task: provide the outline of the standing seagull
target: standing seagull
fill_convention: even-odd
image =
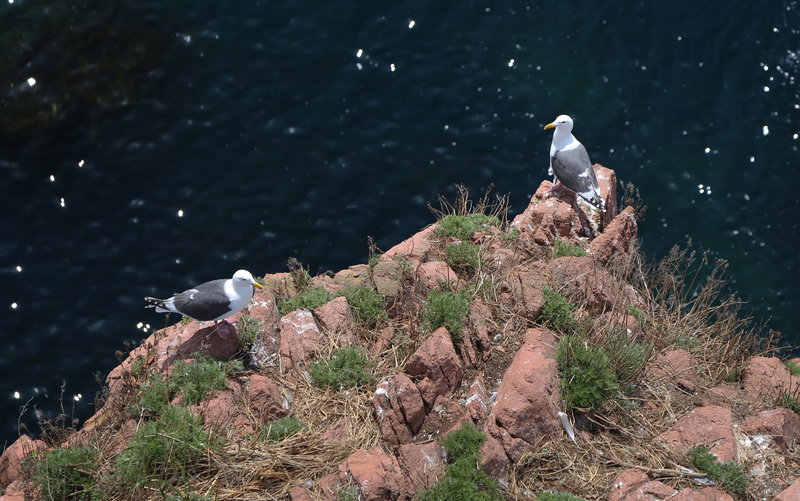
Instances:
[[[166,299],[161,299],[150,297],[143,298],[150,304],[145,307],[155,308],[157,313],[177,313],[199,321],[212,321],[216,322],[241,310],[249,304],[254,292],[254,287],[260,288],[264,287],[256,281],[248,270],[238,270],[231,279],[218,279],[204,283]]]
[[[592,205],[605,213],[605,205],[599,191],[599,185],[587,152],[584,146],[572,135],[573,121],[569,115],[560,115],[552,123],[545,125],[544,129],[555,128],[550,149],[550,168],[548,173],[555,176],[562,185],[575,192]]]

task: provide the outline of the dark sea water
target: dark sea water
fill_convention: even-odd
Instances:
[[[796,1],[708,2],[483,1],[259,2],[4,0],[0,7],[0,309],[0,387],[2,440],[15,439],[21,405],[30,404],[20,421],[34,432],[36,418],[66,413],[82,419],[92,413],[96,371],[103,376],[116,364],[115,351],[163,326],[164,318],[144,309],[143,295],[163,296],[246,267],[256,274],[285,271],[287,258],[295,256],[315,272],[367,261],[369,235],[385,250],[433,220],[427,207],[440,193],[453,197],[453,183],[463,183],[479,193],[494,182],[496,193],[510,193],[513,210],[519,213],[546,174],[551,134],[541,127],[563,112],[575,118],[575,134],[588,148],[592,160],[614,168],[621,180],[636,183],[649,210],[639,229],[645,251],[655,259],[691,238],[694,246],[730,261],[732,283],[757,317],[798,345],[800,337],[792,321],[800,303],[798,243],[800,96],[800,18]]]

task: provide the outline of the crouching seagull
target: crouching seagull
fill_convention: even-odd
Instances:
[[[545,125],[544,129],[555,129],[550,149],[550,167],[548,173],[555,176],[561,185],[573,191],[593,206],[605,212],[605,204],[600,194],[598,182],[586,149],[574,136],[571,132],[574,124],[572,118],[567,115],[560,115],[551,123]]]
[[[149,304],[145,307],[154,308],[157,313],[177,313],[198,321],[214,321],[215,325],[221,320],[238,312],[247,306],[251,300],[254,293],[254,287],[263,288],[247,270],[237,270],[231,279],[219,279],[203,283],[166,299],[162,299],[151,297],[144,298]],[[222,337],[228,337],[226,332]]]

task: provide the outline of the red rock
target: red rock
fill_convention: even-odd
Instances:
[[[309,286],[313,288],[320,287],[324,288],[328,292],[333,295],[338,295],[342,288],[341,285],[335,282],[333,277],[323,274],[312,277]]]
[[[490,475],[501,476],[508,465],[509,459],[516,462],[538,439],[561,433],[561,427],[558,415],[561,406],[557,364],[554,358],[556,341],[551,332],[541,329],[529,329],[526,333],[522,344],[509,365],[497,390],[497,398],[486,422],[487,433],[501,443],[502,456],[490,457],[486,455],[500,453],[494,443],[484,447],[483,463]]]
[[[405,367],[406,372],[411,376],[421,378],[417,385],[427,408],[430,409],[438,396],[448,396],[460,385],[464,369],[460,359],[456,353],[449,333],[446,328],[440,327],[431,334],[408,360]]]
[[[667,381],[672,384],[688,392],[693,393],[697,391],[699,384],[699,378],[697,374],[697,364],[693,356],[686,350],[680,349],[665,352],[658,355],[652,363],[649,369],[652,375],[661,380]]]
[[[734,501],[733,497],[721,489],[714,487],[706,487],[701,489],[684,488],[673,497],[669,498],[672,501]]]
[[[351,266],[344,270],[337,272],[334,276],[333,281],[340,286],[342,290],[354,287],[365,286],[371,287],[372,282],[371,281],[370,274],[371,270],[369,266],[365,264],[361,264]]]
[[[277,418],[285,417],[288,413],[287,405],[279,385],[274,381],[268,377],[257,374],[253,374],[248,379],[246,385],[246,394],[249,405],[249,412],[263,424],[265,424]]]
[[[589,244],[588,254],[594,258],[600,265],[606,265],[614,256],[628,253],[636,239],[638,229],[633,208],[629,206],[623,212],[616,216],[600,235],[599,235]]]
[[[517,303],[522,305],[524,313],[529,320],[534,321],[538,318],[544,303],[544,298],[543,289],[546,287],[553,287],[553,279],[548,264],[541,261],[535,261],[515,268],[510,272],[507,280]]]
[[[128,358],[110,372],[107,378],[108,385],[112,394],[119,392],[125,380],[125,374],[130,372],[130,367],[138,357],[152,362],[154,367],[163,371],[172,365],[176,360],[190,358],[196,353],[200,352],[218,360],[226,360],[233,356],[239,349],[239,342],[235,327],[228,329],[234,334],[221,337],[215,325],[200,328],[198,321],[181,322],[153,333],[138,347],[130,352]]]
[[[372,401],[382,438],[391,445],[397,445],[409,442],[420,429],[425,418],[425,411],[423,399],[417,387],[409,377],[402,373],[399,373],[393,377],[378,384]]]
[[[489,255],[489,264],[501,274],[505,273],[519,263],[520,257],[517,253],[510,249],[499,247],[495,249],[492,249]]]
[[[34,497],[26,495],[26,485],[23,479],[19,479],[8,485],[0,496],[0,501],[27,501],[35,498]]]
[[[16,441],[6,448],[0,457],[0,487],[4,487],[21,477],[22,473],[21,465],[21,461],[33,451],[48,449],[44,441],[32,439],[26,435],[21,435]]]
[[[709,406],[696,408],[683,416],[668,430],[659,436],[658,440],[668,446],[682,451],[686,451],[695,446],[704,445],[722,462],[733,459],[737,459],[737,453],[736,442],[733,431],[733,416],[730,408],[719,406]]]
[[[289,491],[289,501],[314,501],[310,491],[306,488],[301,486],[293,486]]]
[[[372,278],[376,289],[379,294],[384,297],[389,304],[395,300],[402,290],[403,273],[401,264],[393,259],[381,258],[372,269]]]
[[[314,356],[320,339],[321,333],[311,313],[304,309],[300,309],[283,316],[280,321],[280,343],[279,348],[281,364],[285,371],[297,365],[301,365]]]
[[[743,427],[743,431],[752,436],[769,436],[772,446],[783,452],[797,443],[800,438],[800,417],[797,413],[785,408],[778,408],[770,410],[763,411],[756,415],[748,417],[745,421]]]
[[[773,407],[782,393],[787,393],[791,394],[792,390],[800,387],[800,377],[792,375],[780,359],[772,357],[754,357],[748,362],[744,372],[743,384],[748,402],[757,410]]]
[[[339,296],[314,310],[314,315],[319,322],[319,326],[332,335],[339,335],[340,346],[349,346],[357,342],[354,334],[355,322],[352,311],[345,297]]]
[[[540,245],[552,246],[556,239],[567,240],[576,240],[583,232],[580,217],[570,204],[556,198],[549,198],[552,185],[549,181],[543,181],[532,198],[529,205],[523,213],[514,218],[511,224],[512,229],[516,228],[520,230],[520,240],[524,243],[534,243]],[[565,192],[565,198],[574,200],[574,194]]]
[[[629,284],[617,279],[604,269],[597,267],[592,257],[587,256],[583,257],[560,257],[550,262],[550,270],[556,282],[563,285],[563,291],[571,298],[585,302],[586,306],[590,313],[597,314],[612,310],[614,306],[623,307],[628,304],[641,305],[641,300],[637,293]]]
[[[335,500],[338,501],[341,499],[338,495],[340,490],[339,478],[337,473],[333,473],[324,476],[318,481],[316,486],[320,499],[327,501],[331,501]]]
[[[482,360],[487,361],[491,355],[492,333],[492,311],[482,300],[476,299],[471,303],[468,316],[470,329],[472,336],[477,342],[478,346],[482,352]]]
[[[418,279],[423,286],[428,289],[441,289],[441,283],[451,284],[452,287],[458,282],[458,278],[455,272],[443,261],[432,261],[419,264],[416,271]]]
[[[615,171],[596,163],[593,167],[596,177],[598,181],[600,194],[605,203],[606,213],[606,218],[613,218],[617,213],[617,180]]]
[[[672,498],[677,491],[665,484],[659,481],[653,481],[642,471],[634,469],[627,469],[618,474],[612,484],[608,499],[610,501],[661,501]]]
[[[396,333],[395,329],[390,325],[379,330],[374,344],[370,348],[370,355],[375,358],[379,357],[391,343]]]
[[[282,272],[280,273],[268,274],[263,277],[265,286],[265,290],[270,290],[274,293],[280,293],[284,296],[294,296],[299,292],[296,287],[294,278],[292,274],[288,272]]]
[[[233,431],[237,433],[251,433],[255,431],[248,419],[241,413],[239,406],[242,396],[242,386],[238,381],[228,380],[226,389],[218,391],[201,402],[196,407],[196,411],[203,419],[205,425],[224,431]]]
[[[403,257],[413,262],[418,263],[426,259],[432,248],[433,243],[439,239],[434,234],[437,228],[437,224],[433,224],[414,235],[408,239],[396,245],[383,254],[385,257],[390,258],[397,256]]]
[[[776,495],[773,501],[795,501],[800,500],[800,478],[798,478],[790,485],[785,489]]]
[[[400,446],[398,459],[403,472],[409,478],[412,493],[429,488],[439,480],[444,475],[445,465],[441,453],[440,446],[435,442],[431,442],[426,444],[404,444]]]
[[[342,484],[351,481],[357,485],[360,491],[360,501],[381,501],[411,498],[415,493],[408,478],[403,474],[398,459],[394,456],[383,453],[378,447],[370,450],[359,450],[350,455],[339,467],[339,479]]]
[[[741,392],[737,387],[737,385],[732,383],[726,383],[724,385],[708,389],[703,400],[703,405],[706,406],[719,405],[731,407],[741,400],[740,394]]]
[[[263,369],[271,367],[277,367],[279,359],[279,330],[280,314],[278,310],[274,293],[270,288],[256,290],[248,310],[248,315],[260,322],[260,330],[258,336],[254,342],[249,353],[250,361],[256,368]]]

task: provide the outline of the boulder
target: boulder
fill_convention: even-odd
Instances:
[[[588,254],[592,256],[598,263],[605,266],[614,256],[627,254],[630,250],[633,243],[635,242],[637,234],[637,224],[633,207],[628,207],[615,217],[602,233],[595,238],[589,245]]]
[[[471,303],[468,315],[469,321],[469,328],[472,335],[470,337],[476,341],[478,347],[482,353],[482,361],[487,361],[491,355],[492,333],[492,311],[482,300],[478,298]]]
[[[435,442],[430,442],[426,444],[404,444],[400,446],[398,458],[402,470],[408,478],[410,483],[412,493],[429,488],[439,480],[443,475],[445,470],[445,466],[439,445]]]
[[[685,488],[678,492],[674,497],[670,498],[670,501],[735,501],[731,495],[724,491],[716,487],[706,487],[701,489]]]
[[[746,366],[744,372],[743,383],[747,400],[755,411],[773,407],[782,394],[787,393],[791,394],[792,390],[800,387],[800,377],[792,375],[780,359],[773,357],[762,357],[758,356],[751,359]]]
[[[372,278],[376,289],[379,294],[384,297],[388,304],[392,303],[402,291],[403,281],[403,273],[401,264],[393,259],[381,258],[372,269]]]
[[[661,501],[672,498],[678,491],[659,481],[652,480],[642,471],[635,469],[626,469],[617,475],[612,484],[608,499],[610,501]]]
[[[598,182],[600,194],[605,203],[606,213],[606,219],[610,219],[617,215],[617,180],[615,171],[599,164],[595,163],[593,167]]]
[[[379,427],[382,438],[389,444],[394,446],[409,442],[420,429],[425,418],[425,411],[423,399],[417,387],[409,377],[402,373],[399,373],[393,377],[378,384],[372,401],[376,418],[379,423]]]
[[[692,393],[696,392],[700,384],[697,372],[697,364],[693,356],[688,351],[681,349],[669,351],[659,354],[651,364],[649,371],[652,376],[658,380],[665,381],[687,392]]]
[[[321,334],[319,328],[314,320],[312,313],[305,309],[300,309],[283,316],[279,321],[280,337],[279,351],[281,364],[284,370],[303,364],[314,356],[319,343]]]
[[[233,380],[228,380],[226,389],[218,391],[198,404],[195,409],[196,413],[203,418],[204,424],[224,432],[231,431],[237,434],[246,434],[253,433],[255,429],[240,409],[240,404],[242,397],[242,386],[240,382]]]
[[[28,501],[36,498],[26,495],[27,490],[25,480],[20,479],[9,484],[2,492],[4,493],[0,497],[0,501]]]
[[[289,491],[289,501],[315,501],[311,493],[306,487],[300,486],[293,486]]]
[[[340,287],[340,290],[362,286],[372,287],[370,275],[371,270],[368,264],[357,264],[349,267],[336,273],[333,278],[334,283]]]
[[[289,412],[289,404],[280,387],[277,383],[268,377],[257,374],[253,374],[247,380],[245,386],[246,390],[245,394],[249,405],[249,413],[253,415],[261,424],[265,424],[277,418],[285,417]]]
[[[497,398],[486,422],[487,439],[482,450],[484,469],[491,475],[497,477],[503,476],[510,463],[517,461],[541,438],[554,435],[562,431],[558,415],[561,406],[557,364],[554,357],[556,341],[552,333],[543,329],[534,328],[527,331],[522,344],[509,365],[497,390]]]
[[[46,445],[43,441],[33,439],[26,435],[21,435],[16,441],[6,448],[0,457],[0,487],[5,487],[14,481],[20,478],[22,474],[21,461],[32,452],[35,451],[47,449]]]
[[[433,224],[393,247],[384,253],[384,257],[391,258],[399,256],[409,260],[416,264],[425,260],[432,249],[434,242],[438,241],[438,237],[434,236],[438,225]]]
[[[598,268],[593,258],[589,256],[579,257],[567,257],[554,258],[550,263],[550,270],[556,282],[563,286],[563,291],[576,302],[585,302],[587,308],[590,313],[599,315],[606,311],[613,310],[615,305],[622,307],[629,304],[639,305],[642,301],[632,286],[614,277],[606,269]]]
[[[249,352],[249,358],[252,365],[262,370],[271,367],[277,367],[279,360],[279,329],[280,315],[274,293],[270,288],[256,290],[248,310],[248,315],[261,323],[259,333]]]
[[[756,415],[748,417],[743,424],[743,431],[752,436],[764,436],[769,439],[771,446],[784,453],[798,442],[800,438],[800,415],[786,408],[777,408],[775,409],[763,411]]]
[[[341,295],[315,309],[313,312],[321,328],[327,331],[328,333],[339,337],[339,344],[342,346],[349,346],[356,343],[356,339],[354,331],[355,325],[354,316],[346,298]]]
[[[737,460],[737,450],[733,427],[733,417],[732,412],[729,408],[721,406],[709,406],[696,408],[684,415],[669,429],[660,435],[657,440],[672,448],[684,452],[695,446],[704,445],[722,462],[733,459]]]
[[[510,227],[520,230],[520,240],[525,246],[536,245],[552,246],[555,240],[567,240],[576,241],[583,233],[583,229],[579,215],[570,204],[574,203],[574,193],[564,190],[563,197],[566,202],[551,196],[552,183],[543,180],[524,212],[515,217]]]
[[[548,264],[541,261],[535,261],[522,266],[518,266],[512,269],[508,276],[507,281],[511,289],[517,304],[521,305],[525,315],[530,321],[535,321],[538,317],[544,304],[543,288],[553,286],[553,279]]]
[[[785,489],[779,493],[775,496],[774,501],[795,501],[800,500],[800,478],[798,478],[790,485]]]
[[[458,277],[445,261],[429,261],[419,265],[416,270],[417,277],[420,283],[427,289],[442,289],[442,283],[449,284],[453,288],[458,281]]]
[[[359,499],[363,501],[383,501],[390,500],[411,499],[415,493],[412,488],[411,483],[401,467],[397,457],[384,453],[378,448],[367,450],[359,450],[353,453],[339,466],[338,476],[341,484],[352,482],[359,488],[360,494]]]
[[[430,409],[438,396],[449,396],[460,384],[464,371],[463,364],[456,353],[449,333],[446,328],[440,327],[432,333],[419,347],[406,363],[405,370],[410,376],[419,378],[417,385],[428,410]]]

